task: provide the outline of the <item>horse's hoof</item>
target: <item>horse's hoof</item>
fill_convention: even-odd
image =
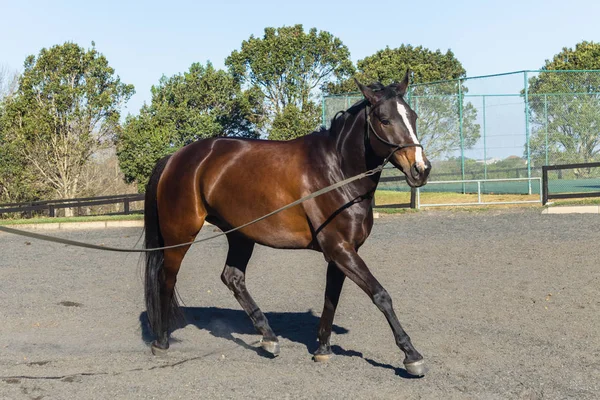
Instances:
[[[154,356],[161,357],[166,357],[168,353],[168,349],[164,349],[159,347],[154,344],[156,343],[152,343],[151,347],[151,351]]]
[[[261,341],[261,347],[266,351],[274,356],[278,356],[280,353],[280,347],[279,342],[274,341],[262,340]]]
[[[404,365],[407,372],[409,374],[416,377],[421,377],[425,375],[428,370],[423,359],[417,361],[408,363],[405,362]]]
[[[325,362],[329,361],[332,357],[332,354],[330,353],[327,353],[323,354],[314,354],[313,356],[313,360],[316,362]]]

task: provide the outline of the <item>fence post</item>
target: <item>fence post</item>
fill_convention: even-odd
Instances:
[[[486,97],[484,94],[482,97],[483,124],[483,130],[484,160],[484,179],[487,179],[487,153],[486,132]]]
[[[542,186],[543,186],[542,190],[543,194],[542,201],[542,205],[546,205],[548,201],[548,171],[547,166],[542,166]]]
[[[417,189],[412,187],[411,188],[410,207],[411,209],[415,209],[417,208],[416,199],[417,193]]]
[[[459,134],[460,138],[461,160],[461,179],[465,181],[465,166],[464,147],[464,143],[463,120],[463,103],[462,82],[460,78],[458,81],[458,96],[459,118]],[[462,185],[462,191],[464,195],[466,190],[464,182]]]
[[[54,206],[51,205],[50,204],[48,209],[49,211],[49,217],[55,217],[55,211]]]
[[[130,202],[128,198],[125,198],[124,201],[124,214],[128,215],[130,212]]]
[[[327,127],[326,118],[325,103],[326,105],[325,96],[326,95],[322,95],[322,125],[323,127]]]
[[[545,128],[545,165],[549,165],[548,150],[548,109],[547,94],[544,94],[544,108]]]
[[[530,144],[530,134],[529,119],[530,115],[529,106],[528,80],[528,74],[526,70],[524,73],[524,83],[525,117],[526,141],[527,165],[527,177],[531,178],[531,167]],[[528,194],[531,195],[532,193],[531,180],[528,180]]]

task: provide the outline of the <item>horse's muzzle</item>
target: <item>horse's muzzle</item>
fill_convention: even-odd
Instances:
[[[427,181],[429,174],[431,170],[431,166],[430,161],[426,160],[422,163],[413,163],[407,176],[407,180],[408,184],[412,187],[419,187],[425,185]]]

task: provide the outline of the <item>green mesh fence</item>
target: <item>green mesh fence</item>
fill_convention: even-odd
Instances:
[[[586,167],[584,168],[564,169],[548,171],[548,192],[552,194],[567,193],[575,193],[600,192],[600,167]]]
[[[419,116],[417,124],[417,133],[433,166],[430,181],[439,181],[541,177],[541,166],[600,161],[600,70],[589,71],[525,71],[448,81],[412,85],[407,92],[406,99]],[[338,96],[323,97],[323,124],[327,127],[337,111],[345,109],[363,97],[359,92]],[[524,192],[539,193],[539,184],[505,182],[481,186],[485,193],[519,193]],[[402,185],[389,182],[382,189],[401,190]],[[468,185],[457,185],[458,191],[469,192]],[[437,186],[425,190],[441,190],[441,184]],[[581,174],[577,179],[587,184]],[[397,173],[387,170],[384,175]]]

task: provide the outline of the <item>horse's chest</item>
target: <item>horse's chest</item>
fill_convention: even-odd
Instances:
[[[355,247],[360,247],[366,240],[371,232],[373,224],[373,216],[371,207],[350,207],[336,214],[338,215],[333,214],[316,230],[317,236],[321,236],[319,242],[341,241],[352,244]],[[361,204],[355,204],[358,206]]]

